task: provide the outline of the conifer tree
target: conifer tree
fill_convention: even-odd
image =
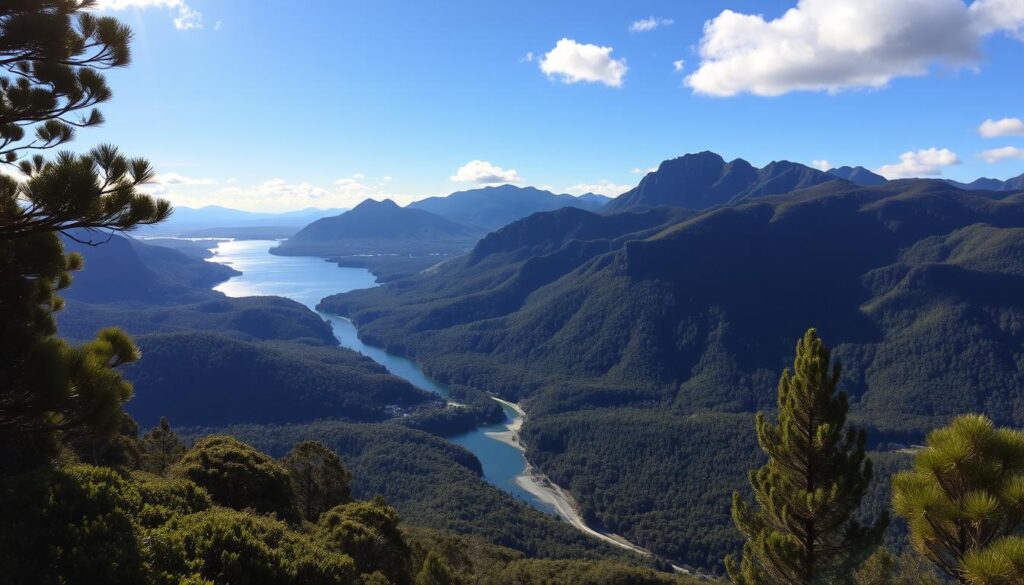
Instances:
[[[912,546],[947,575],[960,582],[978,585],[994,585],[1024,583],[1024,539],[1019,535],[1024,523],[1024,432],[997,427],[986,416],[965,415],[957,418],[948,426],[929,433],[925,448],[917,454],[912,470],[898,473],[892,480],[894,511],[908,521]]]
[[[434,551],[430,551],[425,558],[421,568],[416,577],[415,581],[415,585],[454,585],[455,581],[450,569]]]
[[[297,445],[282,461],[288,472],[299,509],[305,520],[316,522],[322,514],[338,505],[351,501],[350,486],[351,474],[344,469],[338,456],[324,445],[315,441],[306,441]]]
[[[757,415],[756,427],[759,444],[768,456],[768,463],[749,475],[755,498],[753,505],[736,493],[733,498],[733,516],[736,526],[747,539],[740,562],[731,556],[726,559],[728,573],[734,583],[746,585],[784,585],[831,583],[847,577],[877,546],[888,520],[884,516],[869,527],[863,527],[852,517],[872,478],[872,464],[864,455],[865,432],[845,427],[848,406],[846,394],[835,392],[840,379],[840,366],[832,363],[830,353],[813,328],[797,343],[793,369],[783,371],[778,387],[778,422],[773,422],[761,412]]]
[[[114,329],[103,330],[93,342],[74,348],[57,337],[53,314],[64,306],[58,292],[71,284],[71,273],[82,266],[81,256],[65,254],[57,233],[93,244],[104,241],[111,233],[161,221],[170,214],[170,205],[139,192],[136,188],[152,178],[153,170],[144,159],[128,159],[111,146],[100,146],[81,156],[62,151],[49,161],[40,153],[72,141],[77,129],[99,125],[104,119],[95,106],[112,97],[101,71],[129,64],[131,31],[112,17],[98,17],[86,10],[96,3],[92,0],[20,0],[0,3],[0,166],[5,167],[0,175],[0,356],[0,473],[34,465],[52,454],[56,433],[69,430],[109,437],[117,433],[121,420],[121,404],[131,396],[131,386],[113,369],[140,357],[137,348],[124,333]]]
[[[164,475],[170,467],[182,458],[186,451],[186,447],[177,434],[171,428],[166,418],[161,416],[159,424],[144,435],[139,444],[142,470],[159,475]]]

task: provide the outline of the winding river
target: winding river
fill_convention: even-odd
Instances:
[[[360,268],[339,267],[322,259],[311,257],[275,256],[268,252],[277,242],[263,240],[221,241],[212,250],[215,256],[210,260],[228,265],[243,273],[214,288],[230,297],[275,295],[292,299],[314,310],[317,303],[327,295],[377,286],[375,277],[367,270]],[[487,425],[448,439],[472,452],[481,462],[485,480],[542,511],[566,516],[554,499],[531,486],[524,487],[524,478],[530,477],[528,466],[521,450],[514,446],[515,431],[522,422],[521,412],[512,404],[502,403],[508,420],[502,423]],[[347,319],[326,313],[318,313],[332,324],[334,335],[343,346],[363,354],[384,366],[388,371],[422,389],[447,397],[448,388],[430,379],[414,361],[388,353],[381,348],[368,345],[359,340],[355,326]]]
[[[214,254],[212,261],[229,265],[242,273],[214,288],[230,297],[259,296],[281,296],[297,301],[314,310],[321,299],[332,294],[377,286],[376,278],[366,269],[339,266],[314,257],[276,256],[268,252],[278,242],[266,240],[220,241],[211,250]],[[518,405],[496,399],[501,403],[506,415],[505,422],[478,427],[470,432],[447,439],[471,451],[481,462],[484,480],[541,511],[558,515],[580,531],[619,547],[645,555],[652,553],[619,536],[596,530],[587,525],[578,512],[571,495],[534,470],[525,459],[517,434],[525,416]],[[424,390],[448,397],[448,388],[430,379],[413,360],[388,353],[381,348],[365,344],[358,338],[356,327],[347,319],[327,313],[317,312],[332,325],[334,334],[342,346],[364,354],[385,367],[389,372]],[[681,567],[673,566],[678,571],[687,571]]]

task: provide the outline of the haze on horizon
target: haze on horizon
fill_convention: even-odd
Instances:
[[[616,195],[634,186],[647,170],[668,158],[707,149],[760,166],[782,158],[820,168],[862,165],[887,177],[1006,178],[1024,173],[1024,126],[1019,73],[1024,3],[1004,0],[798,0],[717,3],[521,3],[516,10],[465,1],[437,5],[370,3],[291,3],[193,0],[100,0],[99,10],[116,14],[136,30],[132,67],[110,73],[118,94],[104,109],[109,120],[102,133],[82,133],[81,148],[103,140],[151,157],[159,176],[150,191],[183,206],[217,205],[255,211],[351,207],[366,198],[390,198],[400,203],[491,184],[531,185],[558,193]]]

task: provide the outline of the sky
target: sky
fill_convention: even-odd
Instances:
[[[159,177],[149,190],[178,204],[194,207],[211,204],[262,211],[352,206],[367,197],[401,202],[499,183],[512,183],[577,194],[589,191],[615,195],[629,189],[663,160],[707,149],[760,166],[774,160],[789,160],[819,167],[861,165],[890,177],[929,176],[969,181],[982,176],[1004,179],[1024,173],[1024,0],[872,0],[542,1],[498,2],[450,0],[423,2],[323,0],[99,0],[99,9],[123,20],[135,31],[132,65],[107,73],[115,97],[102,107],[107,123],[80,133],[75,150],[107,142],[153,162]]]

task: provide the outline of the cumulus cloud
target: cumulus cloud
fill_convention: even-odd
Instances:
[[[1011,118],[1007,117],[998,120],[988,119],[981,124],[978,129],[978,133],[982,136],[987,138],[1011,136],[1024,136],[1024,121],[1019,118]]]
[[[673,25],[675,20],[653,16],[648,18],[633,22],[629,28],[630,32],[648,32],[656,29],[660,27],[665,27]]]
[[[636,174],[645,174],[656,171],[658,167],[644,168],[636,167],[631,170],[631,173]]]
[[[617,196],[633,188],[633,185],[623,185],[615,184],[605,180],[595,183],[582,183],[565,188],[566,192],[573,195],[582,195],[588,193],[593,193],[613,197]]]
[[[461,167],[457,170],[455,175],[451,176],[450,180],[456,182],[470,182],[482,184],[517,183],[522,181],[515,169],[504,169],[487,161],[479,160],[472,160]]]
[[[682,72],[685,67],[685,60],[681,59],[673,61],[673,70],[678,73],[678,72]]]
[[[994,163],[1011,159],[1024,159],[1024,148],[1019,148],[1011,146],[982,151],[978,156],[989,163]]]
[[[940,149],[933,147],[932,148],[906,152],[900,155],[900,163],[884,165],[874,171],[890,180],[903,178],[940,176],[944,167],[955,165],[960,162],[956,153],[946,148]]]
[[[181,30],[203,28],[203,17],[201,13],[193,9],[183,0],[98,0],[95,6],[96,10],[116,11],[134,8],[140,9],[155,8],[170,10],[175,13],[174,22],[175,28]],[[220,28],[220,21],[215,25],[215,30]]]
[[[625,59],[616,59],[611,56],[614,48],[579,43],[574,40],[563,38],[557,42],[555,47],[539,59],[539,67],[549,78],[556,79],[568,84],[580,82],[601,83],[611,87],[620,87],[628,68]]]
[[[726,10],[705,24],[700,47],[701,64],[685,81],[696,93],[724,97],[747,93],[763,96],[775,96],[794,91],[839,91],[852,88],[876,88],[884,86],[897,77],[926,75],[937,63],[952,68],[977,65],[981,59],[980,41],[984,36],[1001,31],[1019,33],[1024,23],[1024,3],[1020,0],[976,0],[969,6],[962,0],[799,0],[796,6],[775,19],[767,20],[762,16]]]
[[[816,159],[811,162],[811,167],[815,168],[824,172],[834,168],[830,162],[830,161],[823,159]]]

